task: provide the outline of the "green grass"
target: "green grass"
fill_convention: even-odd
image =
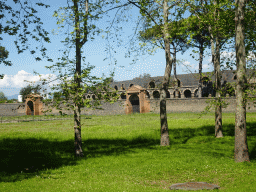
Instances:
[[[168,187],[175,183],[189,182],[207,182],[219,185],[221,191],[255,191],[256,185],[256,113],[247,113],[247,136],[251,163],[234,163],[234,127],[235,117],[234,113],[223,113],[223,128],[224,138],[214,138],[214,114],[208,114],[199,119],[197,113],[176,113],[168,114],[168,120],[170,140],[170,147],[160,147],[160,123],[159,114],[141,114],[106,116],[91,116],[82,120],[84,124],[82,128],[83,149],[86,157],[82,159],[73,158],[73,149],[74,137],[72,120],[38,121],[0,124],[0,191],[84,191],[121,192],[126,191],[130,192],[139,191],[169,191]]]

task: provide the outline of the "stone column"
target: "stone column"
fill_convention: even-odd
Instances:
[[[153,99],[153,91],[148,91],[150,96],[150,99]]]
[[[185,98],[184,91],[181,93],[181,98]]]

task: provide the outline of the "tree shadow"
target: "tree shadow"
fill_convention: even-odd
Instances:
[[[137,149],[156,149],[155,145],[159,145],[160,133],[160,129],[158,130],[159,138],[154,139],[148,137],[139,136],[133,139],[91,139],[83,140],[83,147],[85,158],[74,158],[74,142],[72,139],[63,141],[30,138],[24,139],[4,139],[0,140],[0,152],[1,156],[0,161],[0,182],[15,182],[33,177],[48,169],[48,170],[57,169],[61,167],[76,165],[81,160],[88,158],[94,158],[104,156],[116,156],[127,153],[135,153]],[[170,147],[166,148],[166,147],[161,148],[161,150],[169,150],[176,144],[182,145],[182,148],[189,148],[191,151],[191,147],[187,146],[188,141],[194,137],[202,136],[202,145],[217,141],[221,144],[225,145],[230,144],[234,145],[233,141],[225,140],[225,136],[230,136],[234,137],[234,124],[225,124],[223,127],[224,139],[216,139],[214,136],[214,126],[203,126],[200,128],[194,129],[190,128],[184,129],[170,129],[169,136],[170,134]],[[204,151],[200,152],[200,149],[195,149],[199,153],[203,153],[207,152],[207,154],[217,157],[226,156],[225,149],[218,151],[211,151],[207,148],[208,151]],[[247,123],[247,137],[255,136],[256,126],[256,122]],[[254,147],[250,148],[250,160],[255,159],[256,155],[256,139],[255,142],[250,144]]]
[[[46,139],[36,139],[32,138],[24,139],[11,139],[7,138],[0,141],[0,151],[1,157],[0,162],[1,166],[0,171],[0,182],[13,182],[36,176],[38,172],[49,169],[54,169],[63,166],[73,165],[76,164],[76,160],[73,156],[72,150],[72,145],[71,141],[50,141]]]
[[[74,140],[57,141],[42,139],[29,138],[27,139],[6,139],[0,140],[0,152],[1,156],[0,161],[0,182],[15,182],[34,177],[47,170],[57,169],[61,167],[76,165],[81,160],[88,158],[93,158],[102,156],[117,155],[132,152],[137,148],[146,148],[151,145],[154,145],[160,141],[139,137],[131,140],[121,139],[92,139],[84,140],[83,147],[85,158],[74,158]]]
[[[213,126],[201,126],[200,128],[192,129],[194,128],[178,129],[170,129],[169,133],[170,139],[170,145],[181,144],[185,144],[191,139],[195,137],[202,136],[207,136],[200,142],[203,143],[209,143],[213,142],[218,141],[218,143],[226,145],[228,144],[234,145],[234,140],[231,141],[225,140],[225,136],[230,136],[234,138],[235,132],[235,124],[223,124],[223,134],[224,136],[222,140],[219,140],[222,138],[215,138],[215,127]],[[249,151],[250,149],[249,157],[250,155],[250,160],[255,160],[256,158],[256,138],[254,137],[256,134],[256,122],[248,122],[247,125],[247,140],[250,140],[250,144]],[[223,157],[224,154],[225,156],[225,150],[221,150],[218,152],[207,152],[210,154],[216,157]],[[160,130],[159,128],[159,132],[160,134]],[[185,145],[183,146],[187,148]],[[202,153],[206,153],[204,152],[202,151]]]

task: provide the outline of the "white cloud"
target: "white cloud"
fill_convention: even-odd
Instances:
[[[23,80],[32,81],[35,83],[39,81],[40,79],[39,75],[34,75],[23,70],[21,70],[15,75],[5,75],[3,79],[0,80],[0,87],[3,88],[20,88],[25,87],[30,84],[28,83],[30,82],[26,82]],[[57,78],[56,77],[56,75],[52,74],[42,74],[41,78],[47,78],[48,80],[48,77],[52,76],[51,79]],[[50,87],[52,84],[54,83],[50,83]]]

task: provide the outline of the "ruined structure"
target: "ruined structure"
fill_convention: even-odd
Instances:
[[[136,78],[132,80],[113,82],[109,85],[117,91],[120,96],[117,102],[112,104],[103,102],[101,102],[103,110],[93,110],[85,108],[82,109],[81,114],[92,115],[126,114],[135,113],[146,113],[150,112],[159,113],[159,103],[161,82],[163,77],[158,77]],[[198,93],[198,89],[199,75],[191,73],[192,74],[187,74],[177,75],[178,81],[176,82],[172,82],[173,76],[171,78],[171,83],[168,89],[166,102],[167,112],[202,112],[207,105],[206,101],[209,99],[214,99],[215,93],[213,86],[214,76],[209,73],[203,73],[202,86],[202,92],[200,96]],[[26,114],[42,115],[42,110],[45,106],[42,102],[42,97],[39,95],[29,95],[26,100],[24,109],[20,107],[17,111],[17,109],[19,104],[10,104],[0,105],[0,114],[1,112],[11,115],[22,115]],[[229,104],[230,103],[226,109],[223,109],[223,112],[235,112],[236,105],[235,96],[235,89],[228,89],[223,95]],[[222,82],[221,80],[222,87],[230,88],[230,84],[236,81],[235,71],[228,70],[230,71],[222,71]],[[84,98],[89,98],[93,100],[97,97],[95,94],[89,92],[84,95]],[[247,111],[256,111],[256,106],[248,103],[248,106]],[[53,110],[50,114],[59,114],[58,110],[53,109]],[[249,80],[250,83],[256,83],[256,78]],[[67,114],[73,114],[73,111],[62,111]],[[3,107],[9,110],[9,112],[3,109]]]
[[[27,96],[25,102],[25,111],[26,115],[43,115],[42,111],[43,107],[43,105],[42,101],[43,97],[38,94],[31,94]]]

